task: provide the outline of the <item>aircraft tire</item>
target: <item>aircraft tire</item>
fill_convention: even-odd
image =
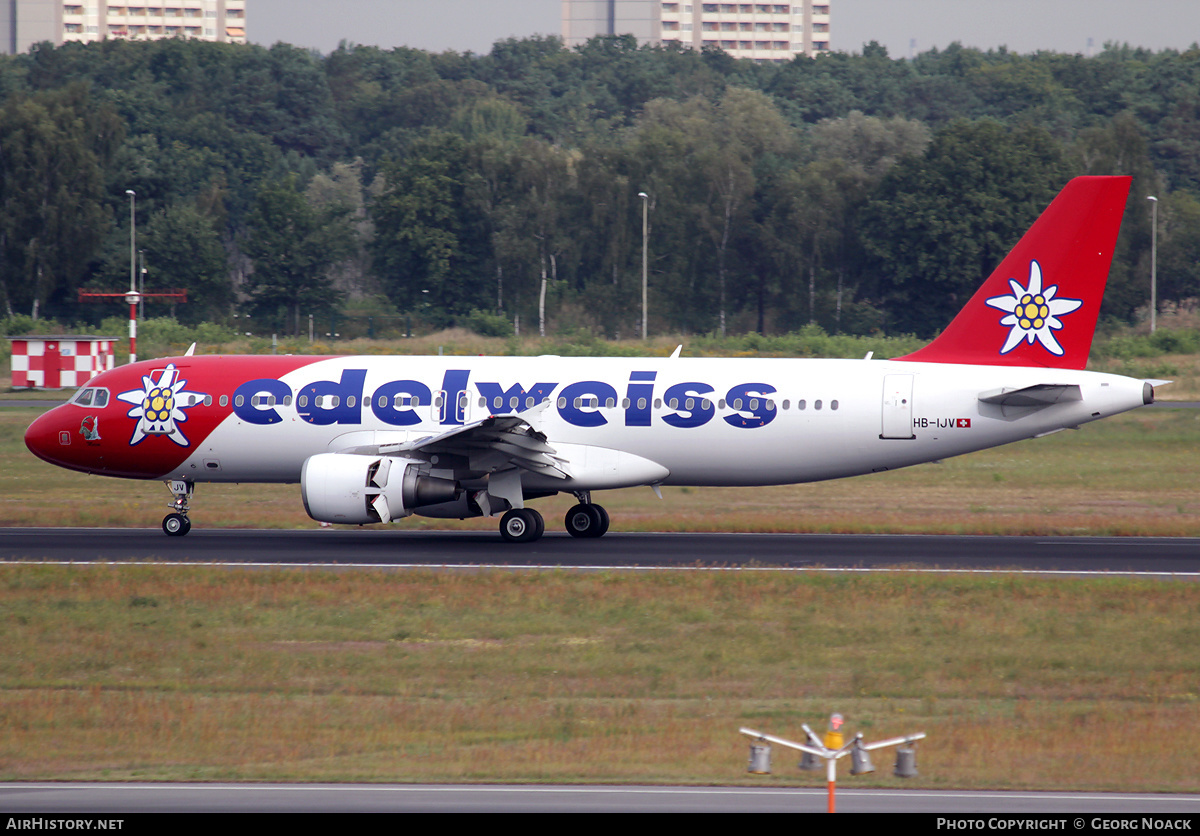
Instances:
[[[568,511],[565,518],[565,527],[571,536],[579,538],[599,538],[609,529],[609,518],[605,509],[601,506],[593,504],[578,504]]]
[[[190,531],[191,525],[190,521],[186,516],[176,513],[166,515],[162,522],[162,530],[169,536],[184,536]]]
[[[499,529],[502,537],[505,541],[515,543],[526,543],[533,542],[540,538],[544,532],[544,520],[541,514],[533,509],[514,509],[507,512],[502,518]]]
[[[591,537],[598,538],[604,536],[608,531],[610,523],[610,519],[608,513],[604,507],[599,505],[592,505],[598,515],[599,523]]]

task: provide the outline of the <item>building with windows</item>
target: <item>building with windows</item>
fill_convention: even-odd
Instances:
[[[246,7],[249,0],[0,0],[0,51],[10,54],[25,52],[34,44],[47,41],[55,45],[71,42],[90,42],[112,38],[149,40],[178,37],[220,42],[246,43]]]
[[[633,34],[641,44],[658,45],[676,43],[698,49],[708,46],[718,47],[735,57],[766,61],[790,60],[797,55],[814,56],[830,48],[830,0],[802,0],[789,3],[665,2],[661,0],[562,0],[562,37],[568,47],[579,45],[598,35]]]

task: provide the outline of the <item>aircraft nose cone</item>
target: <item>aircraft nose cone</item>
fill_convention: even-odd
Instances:
[[[28,449],[39,458],[52,464],[69,467],[69,451],[76,441],[65,423],[59,410],[56,408],[37,418],[27,429],[24,435],[24,440]]]

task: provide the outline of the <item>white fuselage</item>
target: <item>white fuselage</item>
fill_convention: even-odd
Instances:
[[[817,481],[898,468],[1034,437],[1136,408],[1146,402],[1144,381],[1113,375],[1061,369],[959,365],[874,360],[401,357],[346,357],[320,360],[282,376],[276,383],[240,383],[244,400],[165,478],[220,482],[297,482],[307,457],[377,444],[406,443],[493,415],[521,414],[570,465],[572,478],[565,482],[530,473],[523,476],[526,489],[593,490],[643,484],[751,486]],[[1080,398],[1033,407],[981,402],[986,392],[1041,385],[1077,386]],[[322,392],[321,403],[299,403],[304,390]]]

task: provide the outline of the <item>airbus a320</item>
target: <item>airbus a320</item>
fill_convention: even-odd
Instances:
[[[600,537],[609,527],[608,513],[592,499],[597,491],[636,486],[762,486],[833,479],[905,467],[1072,428],[1153,402],[1153,381],[1084,371],[1130,185],[1129,177],[1083,177],[1072,179],[939,337],[913,354],[890,360],[628,358],[185,356],[139,362],[99,374],[62,405],[37,418],[24,436],[28,449],[47,462],[84,473],[165,482],[175,497],[161,527],[168,535],[183,536],[191,529],[190,503],[196,483],[296,483],[314,520],[344,524],[387,523],[414,514],[447,518],[500,516],[500,533],[507,542],[532,542],[543,536],[544,519],[528,502],[566,491],[579,501],[566,513],[565,528],[574,537]]]

